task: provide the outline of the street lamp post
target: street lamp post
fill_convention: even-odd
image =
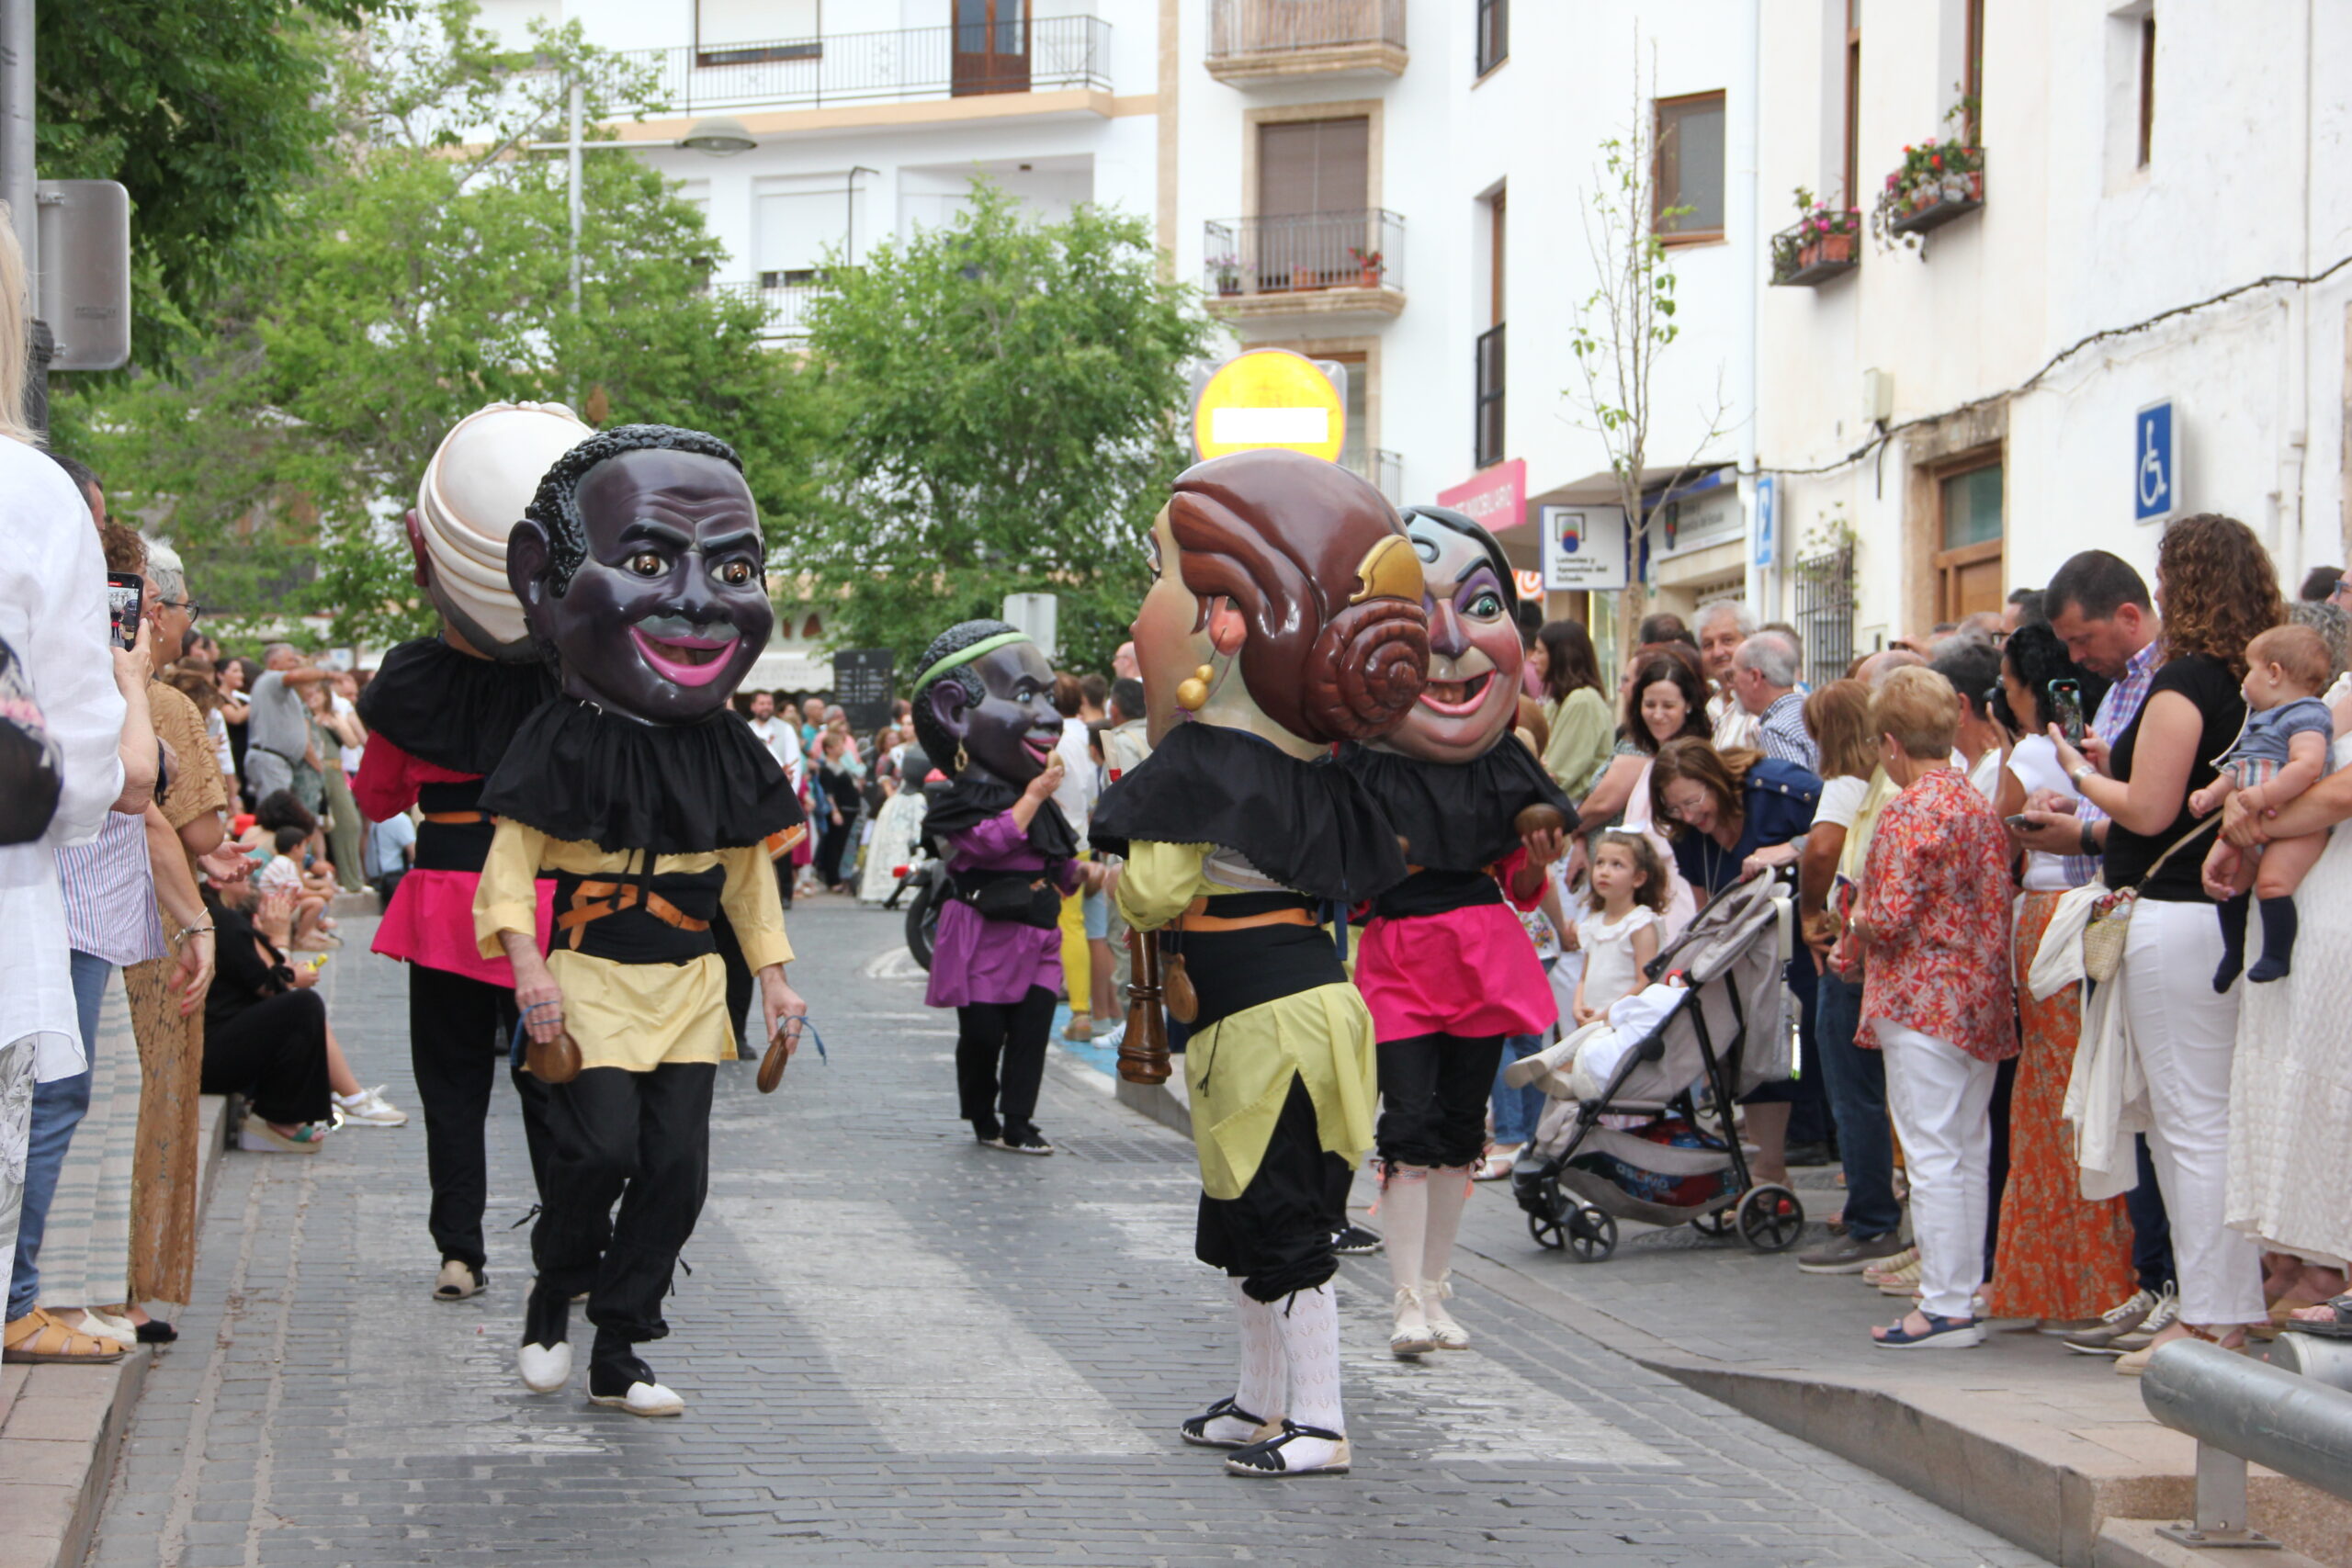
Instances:
[[[567,198],[569,220],[569,274],[572,310],[577,315],[582,302],[582,275],[581,247],[583,217],[582,153],[587,150],[687,148],[710,156],[730,156],[757,147],[757,141],[740,120],[730,116],[711,116],[693,123],[684,137],[673,140],[583,140],[584,95],[582,83],[574,76],[568,88],[568,138],[560,142],[527,142],[528,151],[562,152],[567,155]]]

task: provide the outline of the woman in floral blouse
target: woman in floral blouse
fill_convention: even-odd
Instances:
[[[1871,716],[1883,766],[1901,793],[1883,808],[1868,852],[1852,931],[1862,946],[1865,972],[1859,1043],[1883,1051],[1889,1105],[1908,1162],[1914,1234],[1920,1250],[1920,1304],[1895,1325],[1872,1330],[1875,1344],[1891,1348],[1972,1347],[1984,1341],[1972,1302],[1982,1279],[1989,1188],[1990,1109],[1998,1062],[2018,1051],[2007,949],[2010,906],[2007,835],[1989,804],[1950,763],[1962,705],[1950,682],[1928,669],[1896,671],[1871,700]]]

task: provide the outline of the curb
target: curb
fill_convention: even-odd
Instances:
[[[100,1368],[52,1366],[10,1367],[0,1384],[0,1519],[6,1520],[6,1535],[0,1538],[0,1568],[75,1568],[85,1556],[155,1348],[142,1348]],[[227,1101],[217,1095],[199,1098],[198,1229],[215,1187],[229,1125]]]

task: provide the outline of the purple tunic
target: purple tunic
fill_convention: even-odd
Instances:
[[[1062,978],[1059,930],[984,919],[959,899],[942,903],[925,1002],[933,1007],[1016,1003],[1035,986],[1058,990]],[[947,835],[946,870],[1044,871],[1047,864],[1007,810],[965,832]],[[1067,894],[1078,886],[1076,863],[1060,862],[1052,879]]]

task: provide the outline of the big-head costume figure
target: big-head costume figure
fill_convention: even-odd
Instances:
[[[1430,655],[1421,566],[1393,509],[1363,479],[1317,458],[1269,449],[1214,459],[1184,473],[1152,531],[1156,579],[1133,626],[1155,751],[1103,795],[1089,833],[1097,850],[1126,857],[1114,888],[1119,908],[1137,931],[1172,931],[1197,1004],[1185,1061],[1203,1185],[1195,1252],[1235,1280],[1242,1366],[1236,1391],[1182,1426],[1188,1442],[1227,1449],[1236,1472],[1275,1478],[1349,1466],[1340,1389],[1333,1248],[1354,1164],[1372,1143],[1374,1057],[1372,1021],[1327,921],[1343,934],[1348,907],[1403,881],[1407,871],[1393,831],[1352,776],[1329,758],[1335,743],[1378,739],[1404,720],[1423,686]]]
[[[484,957],[474,939],[472,906],[494,826],[481,804],[481,778],[496,766],[523,720],[554,693],[554,682],[532,643],[505,574],[506,537],[549,464],[593,431],[561,405],[493,403],[462,419],[443,440],[421,478],[416,506],[405,518],[417,581],[441,617],[441,632],[391,648],[357,702],[369,735],[353,795],[372,822],[420,809],[413,869],[401,879],[379,927],[372,950],[407,963],[413,1066],[424,1120],[431,1198],[427,1224],[442,1260],[434,1298],[449,1303],[479,1293],[486,1280],[483,1217],[488,1188],[483,1136],[494,1082],[516,1021],[511,967],[503,954]],[[547,1148],[543,1085],[514,1069],[534,1176],[543,1177]],[[548,930],[543,895],[537,930]]]
[[[1486,1138],[1486,1111],[1506,1036],[1541,1033],[1556,1020],[1556,1005],[1528,934],[1511,908],[1534,910],[1577,814],[1513,730],[1522,658],[1513,573],[1495,539],[1466,515],[1425,506],[1403,514],[1423,572],[1430,642],[1430,679],[1405,721],[1384,738],[1343,750],[1341,762],[1377,803],[1405,843],[1411,875],[1376,897],[1354,973],[1376,1026],[1382,1107],[1376,1135],[1383,1173],[1385,1247],[1395,1292],[1392,1348],[1399,1357],[1468,1346],[1468,1335],[1447,1311],[1451,1252]]]
[[[595,1332],[587,1383],[592,1400],[642,1415],[677,1415],[684,1401],[660,1383],[635,1347],[667,1335],[661,1304],[706,1194],[713,1076],[734,1034],[710,923],[723,908],[761,984],[768,1032],[807,1010],[784,978],[791,954],[763,839],[801,819],[787,776],[727,703],[773,629],[758,514],[733,450],[711,435],[644,424],[594,434],[554,462],[509,541],[508,572],[534,640],[556,660],[561,691],[530,716],[484,790],[483,803],[499,819],[473,911],[480,950],[512,960],[526,1029],[543,1046],[576,1041],[580,1070],[548,1089],[552,1147],[533,1246],[536,1268],[518,1367],[533,1392],[552,1392],[570,1379],[569,1301],[584,1290]],[[545,954],[534,929],[535,877],[554,880],[554,934]]]
[[[949,899],[942,906],[925,1001],[956,1010],[959,1110],[982,1146],[1037,1155],[1054,1152],[1033,1121],[1061,976],[1059,919],[1062,897],[1080,879],[1074,832],[1052,797],[1064,769],[1056,749],[1063,725],[1050,700],[1055,675],[1043,652],[1026,635],[1002,621],[977,620],[954,626],[933,641],[914,671],[913,720],[923,750],[948,773],[948,783],[933,790],[922,831],[947,872]]]

